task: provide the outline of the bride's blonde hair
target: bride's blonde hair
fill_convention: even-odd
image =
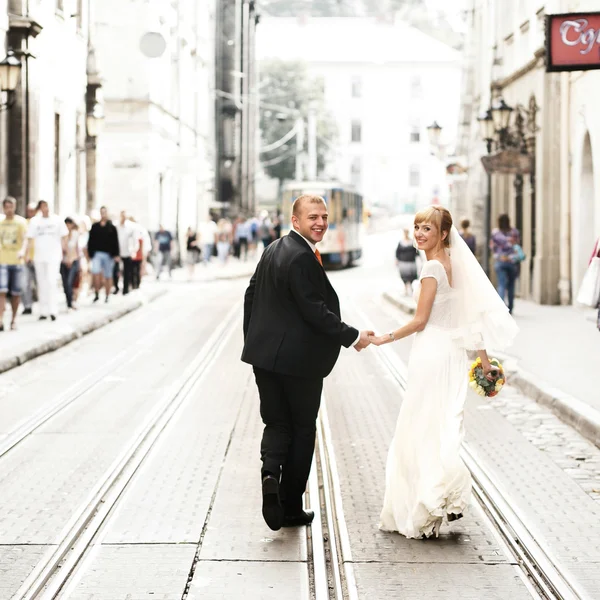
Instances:
[[[444,247],[449,248],[450,246],[450,232],[453,224],[452,215],[446,208],[438,205],[432,205],[420,211],[415,215],[414,224],[427,223],[431,223],[435,225],[440,233],[440,237],[445,231],[447,235],[442,243]]]

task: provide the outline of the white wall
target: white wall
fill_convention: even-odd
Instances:
[[[76,140],[76,123],[79,118],[80,127],[85,127],[85,106],[87,47],[87,19],[83,19],[82,30],[77,30],[77,20],[69,16],[77,11],[75,0],[65,0],[63,14],[55,12],[55,3],[44,2],[38,6],[34,16],[43,25],[43,29],[37,38],[31,41],[31,49],[36,58],[30,60],[31,70],[31,88],[35,90],[32,102],[37,105],[39,121],[31,125],[31,135],[37,148],[37,162],[32,167],[31,173],[36,191],[30,201],[45,199],[62,215],[76,214],[85,198],[85,173],[83,147],[84,128],[80,140]],[[55,149],[55,114],[60,115],[60,136],[59,140],[60,172],[59,198],[55,198]],[[76,165],[79,160],[81,172],[80,197],[76,197]]]
[[[214,0],[199,3],[188,0],[179,0],[179,28],[177,10],[169,1],[153,0],[142,6],[136,0],[104,0],[98,3],[94,41],[97,50],[99,69],[105,82],[106,124],[99,139],[100,151],[99,179],[103,180],[99,203],[109,205],[115,211],[126,209],[153,231],[160,223],[172,231],[183,233],[188,226],[196,227],[198,222],[204,220],[208,202],[206,190],[212,187],[210,166],[213,156],[213,89],[214,65],[213,54]],[[159,58],[146,58],[140,50],[139,44],[143,34],[149,31],[159,31],[167,42],[166,52]],[[179,202],[179,223],[176,217]]]

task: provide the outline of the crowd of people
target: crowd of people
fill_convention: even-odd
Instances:
[[[11,306],[10,330],[15,330],[21,305],[21,314],[33,315],[34,299],[38,300],[40,320],[56,320],[59,312],[59,288],[57,284],[60,275],[67,310],[76,310],[78,301],[82,294],[93,294],[93,304],[102,300],[107,304],[112,293],[126,295],[140,287],[143,275],[153,272],[158,280],[165,269],[171,277],[174,262],[175,236],[161,225],[154,235],[123,210],[113,222],[106,207],[102,207],[96,217],[62,218],[51,212],[48,203],[44,201],[28,206],[26,218],[16,214],[16,200],[10,196],[3,200],[3,214],[0,218],[0,332],[4,330],[4,315],[8,298]],[[243,261],[255,258],[257,249],[266,246],[281,235],[280,219],[264,211],[255,217],[217,218],[208,217],[196,231],[188,227],[185,243],[185,258],[190,279],[194,276],[195,265],[200,262],[207,266],[213,260],[224,266],[231,256]]]
[[[59,312],[59,292],[57,281],[60,276],[68,310],[76,310],[78,299],[84,290],[94,294],[94,302],[99,302],[101,289],[105,292],[104,301],[108,302],[111,294],[120,292],[119,284],[122,280],[122,292],[125,296],[130,290],[139,288],[146,263],[152,250],[152,242],[148,231],[122,210],[116,225],[111,221],[106,207],[101,208],[97,219],[93,220],[86,216],[76,220],[72,217],[62,218],[50,212],[49,204],[43,200],[27,207],[27,218],[16,215],[16,199],[8,197],[3,200],[3,218],[0,222],[0,331],[4,331],[4,315],[7,298],[10,298],[11,312],[10,330],[16,330],[20,305],[24,306],[21,314],[32,314],[35,297],[39,303],[39,320],[56,320]]]
[[[263,211],[257,216],[248,217],[240,216],[232,220],[225,218],[214,219],[210,217],[198,227],[198,231],[188,228],[186,237],[187,261],[190,279],[194,276],[195,265],[200,262],[206,267],[214,257],[222,265],[226,264],[231,257],[244,261],[255,258],[257,249],[266,247],[273,241],[281,236],[281,220],[279,216],[270,217],[267,211]]]

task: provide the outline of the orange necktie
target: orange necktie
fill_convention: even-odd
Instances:
[[[323,266],[323,264],[322,260],[321,255],[318,249],[315,249],[315,255],[317,259],[321,266]]]

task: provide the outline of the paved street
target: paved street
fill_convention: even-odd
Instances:
[[[318,451],[306,502],[323,515],[308,529],[269,530],[260,516],[259,461],[260,423],[257,394],[250,368],[241,362],[241,302],[246,283],[243,268],[234,264],[210,278],[200,270],[195,282],[185,282],[185,274],[149,287],[157,297],[119,319],[55,351],[0,374],[0,599],[41,598],[112,600],[141,599],[331,599],[339,576],[341,598],[374,600],[440,598],[518,600],[536,596],[484,496],[488,493],[507,521],[502,525],[536,553],[537,543],[574,595],[562,597],[600,598],[600,450],[542,406],[509,385],[492,403],[470,395],[466,411],[467,444],[464,457],[475,462],[481,495],[475,493],[469,513],[436,540],[414,541],[376,529],[384,486],[384,464],[400,406],[410,339],[382,349],[343,350],[337,366],[325,385]],[[380,233],[369,238],[364,259],[359,267],[330,274],[340,296],[346,322],[386,332],[407,317],[382,297],[397,280],[393,259],[397,233]],[[526,361],[529,349],[522,345],[520,352]],[[559,345],[550,350],[560,357]],[[577,395],[577,387],[563,391]]]

